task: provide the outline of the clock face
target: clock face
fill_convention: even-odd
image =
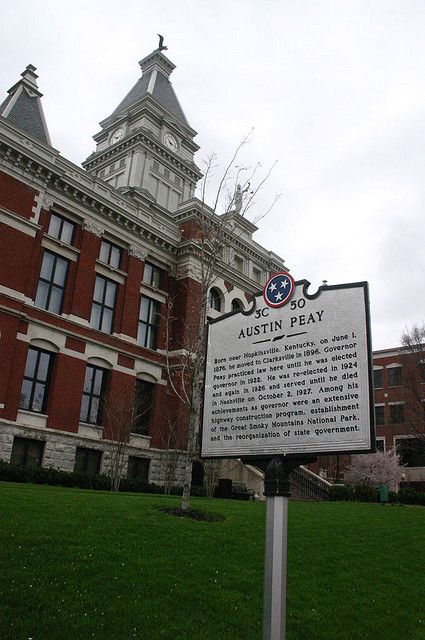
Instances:
[[[124,134],[124,133],[123,129],[119,129],[115,131],[111,137],[111,143],[113,144],[118,142],[123,138]]]
[[[166,133],[163,138],[164,144],[170,149],[175,152],[178,148],[178,144],[176,139],[172,134],[168,133]]]

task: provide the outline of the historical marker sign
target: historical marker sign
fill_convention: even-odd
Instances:
[[[209,326],[205,383],[202,446],[202,457],[258,457],[296,454],[366,452],[374,449],[373,406],[373,391],[371,385],[371,352],[367,282],[330,286],[321,286],[315,295],[308,295],[308,281],[294,282],[290,275],[281,273],[270,278],[262,295],[256,296],[252,312],[231,314],[212,322]]]

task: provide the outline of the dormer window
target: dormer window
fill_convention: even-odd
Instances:
[[[76,224],[72,222],[60,215],[52,212],[49,225],[48,234],[66,244],[72,245],[73,238]]]

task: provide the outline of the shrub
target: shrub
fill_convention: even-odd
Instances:
[[[353,500],[364,502],[379,502],[379,494],[376,488],[366,485],[355,485],[353,488]]]
[[[398,502],[402,504],[413,504],[425,506],[425,492],[418,491],[414,489],[406,488],[400,488],[398,495]]]
[[[136,492],[145,493],[164,494],[164,487],[150,483],[145,480],[138,478],[121,478],[119,490],[125,492]]]
[[[353,499],[352,493],[352,489],[350,486],[340,485],[332,485],[329,489],[329,501],[349,501]]]
[[[379,502],[379,494],[376,488],[365,485],[332,485],[329,490],[329,500],[334,501],[350,501],[373,502]]]
[[[110,478],[105,475],[89,475],[76,472],[68,472],[48,467],[33,466],[15,465],[0,461],[0,480],[18,482],[29,482],[37,484],[42,484],[57,485],[69,487],[88,488],[106,490],[110,490]]]
[[[111,480],[109,476],[100,474],[98,475],[90,475],[79,472],[69,472],[48,467],[16,465],[0,461],[0,480],[14,482],[57,485],[73,488],[91,489],[100,490],[111,490]],[[119,490],[125,492],[134,492],[160,494],[164,494],[165,490],[163,486],[147,482],[146,480],[138,479],[121,478]],[[182,495],[182,487],[171,487],[171,495]]]

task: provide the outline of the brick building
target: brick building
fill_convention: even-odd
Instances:
[[[402,462],[405,466],[404,473],[406,482],[418,488],[425,488],[425,413],[424,409],[425,395],[425,353],[422,348],[416,349],[401,348],[377,351],[373,352],[374,385],[375,393],[375,415],[377,442],[377,448],[384,451],[395,449],[400,453]]]
[[[0,107],[0,456],[2,460],[89,472],[109,472],[112,437],[101,411],[110,398],[123,397],[145,402],[146,409],[133,426],[124,473],[160,483],[164,481],[164,430],[168,419],[178,426],[182,449],[185,444],[186,409],[171,392],[166,369],[166,351],[171,358],[185,349],[199,313],[199,259],[194,234],[200,218],[207,216],[214,222],[216,214],[193,195],[201,174],[194,161],[196,132],[190,127],[169,79],[175,65],[158,49],[140,62],[142,75],[114,112],[100,123],[101,129],[94,137],[97,149],[83,163],[83,169],[67,160],[52,146],[42,107],[35,68],[29,64]],[[251,239],[256,227],[235,211],[229,215],[227,241],[216,269],[214,284],[209,294],[209,316],[248,306],[251,297],[272,272],[285,268],[283,260]],[[166,333],[164,310],[172,299],[175,317]]]
[[[401,347],[376,351],[373,352],[373,373],[376,437],[376,447],[378,451],[388,451],[395,450],[400,454],[401,462],[404,466],[404,484],[418,489],[425,490],[425,351],[423,345],[417,344],[411,348]],[[350,462],[350,456],[343,455],[337,456],[322,456],[311,466],[311,470],[328,479],[334,481],[336,477],[344,481],[344,473]]]

